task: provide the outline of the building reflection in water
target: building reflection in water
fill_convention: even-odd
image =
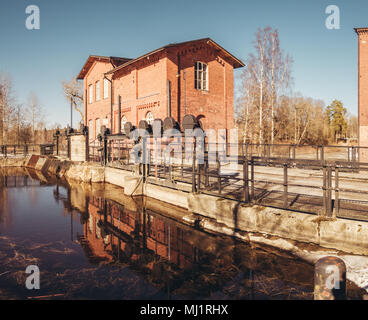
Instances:
[[[280,298],[291,295],[312,295],[313,269],[308,264],[285,257],[279,256],[244,243],[240,243],[229,237],[217,237],[184,225],[151,210],[144,205],[144,200],[140,201],[134,210],[112,200],[99,196],[88,195],[84,197],[84,204],[72,194],[69,188],[66,196],[61,196],[57,185],[54,194],[56,199],[63,201],[65,208],[72,213],[78,211],[84,234],[78,234],[78,240],[91,264],[103,263],[129,265],[131,269],[143,275],[150,283],[166,292],[169,299],[174,290],[176,295],[192,298],[206,297],[210,298],[213,293],[220,291],[222,295],[213,298],[245,298],[268,297],[273,294],[278,294]],[[257,287],[273,285],[263,295]],[[71,236],[73,233],[73,220],[71,216]]]

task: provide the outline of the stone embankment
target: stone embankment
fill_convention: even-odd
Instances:
[[[133,198],[121,196],[121,187],[127,196],[145,195],[150,200],[145,202],[154,207],[160,212],[164,211],[167,216],[189,225],[198,227],[209,232],[227,235],[241,240],[265,244],[285,250],[311,263],[315,263],[320,257],[328,255],[336,255],[343,259],[347,266],[347,278],[362,288],[368,289],[368,223],[344,219],[325,220],[314,215],[273,208],[268,208],[255,205],[251,206],[234,201],[203,194],[195,194],[149,183],[143,184],[141,178],[130,172],[108,167],[103,167],[95,163],[80,163],[59,159],[32,155],[25,158],[16,158],[0,159],[0,167],[22,167],[31,168],[50,177],[66,178],[70,182],[75,192],[82,191],[89,185],[95,190],[99,189],[105,195],[118,202]],[[104,186],[98,187],[98,183],[110,183]],[[136,204],[139,197],[131,203]]]
[[[187,210],[187,214],[177,218],[188,224],[199,226],[208,231],[229,235],[245,240],[252,234],[280,238],[288,240],[311,244],[340,251],[368,256],[368,223],[366,222],[343,219],[326,220],[314,215],[286,210],[252,205],[252,206],[206,194],[194,194],[150,183],[143,184],[142,179],[131,172],[113,168],[101,166],[95,163],[81,163],[64,160],[33,155],[22,159],[3,159],[0,166],[18,166],[32,168],[61,178],[88,183],[109,183],[123,188],[125,194],[131,196],[144,195]]]

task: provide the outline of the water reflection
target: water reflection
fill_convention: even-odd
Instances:
[[[179,223],[169,217],[170,211],[148,199],[125,197],[120,190],[111,186],[71,185],[66,181],[44,176],[40,178],[40,173],[29,171],[0,173],[0,297],[26,298],[31,295],[52,294],[61,294],[62,298],[154,299],[312,299],[313,267],[306,263],[278,250],[253,244],[241,243],[229,237],[215,236]],[[40,292],[30,293],[23,288],[25,266],[31,262],[39,264],[42,276]],[[12,271],[2,277],[1,274],[10,270]]]
[[[263,298],[311,298],[313,277],[313,271],[311,266],[285,253],[269,248],[247,245],[225,237],[217,237],[181,224],[150,209],[146,199],[125,200],[125,205],[102,196],[86,195],[81,199],[72,192],[74,188],[68,188],[67,197],[60,197],[59,188],[57,185],[54,192],[55,199],[62,200],[65,207],[71,212],[77,208],[80,215],[80,222],[83,226],[83,234],[78,234],[77,238],[91,264],[107,263],[127,265],[163,293],[167,294],[166,298],[240,298],[244,299]]]

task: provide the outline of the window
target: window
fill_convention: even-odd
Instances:
[[[195,65],[195,89],[204,90],[208,90],[208,68],[207,64],[200,62],[196,62]]]
[[[121,128],[122,132],[125,132],[124,126],[127,121],[127,120],[126,116],[122,116],[121,121]]]
[[[104,77],[104,82],[103,97],[104,99],[108,98],[109,95],[108,90],[108,83],[109,81],[105,78]]]
[[[100,119],[96,119],[96,138],[101,132],[101,124]]]
[[[93,101],[93,86],[91,85],[89,85],[89,103],[91,104]]]
[[[96,101],[99,101],[100,99],[100,81],[97,81],[96,84]]]
[[[148,112],[147,112],[146,116],[146,120],[148,124],[152,125],[154,121],[153,113],[150,111]]]

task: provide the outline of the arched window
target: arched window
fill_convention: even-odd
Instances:
[[[121,119],[121,131],[124,132],[125,132],[124,126],[127,121],[127,119],[125,115],[123,115]]]
[[[154,117],[152,112],[150,111],[148,111],[146,115],[146,119],[144,120],[146,120],[148,124],[152,125],[154,121]]]

